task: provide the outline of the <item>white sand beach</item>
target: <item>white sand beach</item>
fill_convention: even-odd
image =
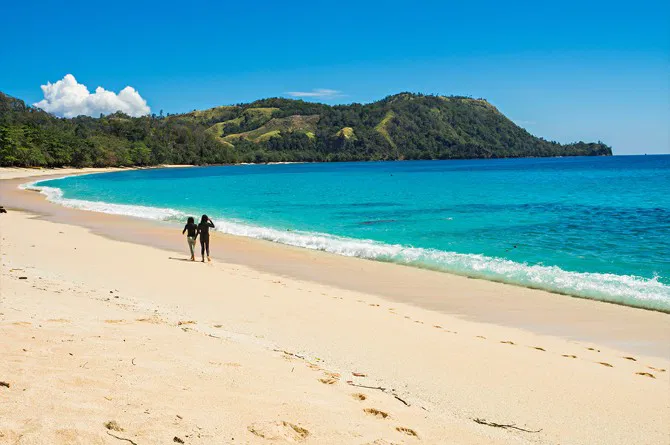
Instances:
[[[18,184],[40,175],[81,173],[77,171],[0,169],[0,202],[9,212],[0,216],[0,444],[275,444],[667,444],[670,427],[670,318],[664,314],[395,265],[370,262],[217,234],[212,239],[213,263],[187,262],[187,247],[179,229],[157,223],[58,207],[34,192],[17,190]]]

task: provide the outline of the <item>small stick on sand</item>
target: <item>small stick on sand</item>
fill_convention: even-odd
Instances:
[[[486,421],[485,419],[477,418],[473,419],[476,423],[493,427],[505,429],[514,429],[525,432],[532,433],[539,433],[542,429],[535,431],[522,428],[516,426],[512,424],[500,424]]]
[[[347,383],[351,386],[360,387],[362,388],[378,390],[391,395],[396,399],[401,402],[407,406],[411,405],[406,401],[398,396],[393,389],[389,389],[379,386],[376,387],[365,385],[356,384],[352,381],[347,381]]]
[[[130,439],[117,436],[113,434],[109,431],[107,431],[107,434],[115,438],[120,440],[127,441],[134,445],[138,445],[137,443]]]

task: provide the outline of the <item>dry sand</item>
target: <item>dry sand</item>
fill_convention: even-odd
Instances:
[[[526,444],[665,444],[670,430],[670,360],[667,353],[669,325],[668,315],[432,272],[327,255],[231,237],[214,237],[213,248],[224,251],[213,264],[192,263],[170,249],[187,246],[177,230],[132,219],[57,208],[35,193],[14,191],[16,182],[1,181],[0,204],[11,203],[10,213],[0,215],[2,266],[0,280],[0,383],[0,421],[0,444],[128,444],[185,443],[189,444],[278,443],[333,444]],[[115,240],[152,242],[156,247]],[[524,301],[531,305],[526,314],[521,314]]]

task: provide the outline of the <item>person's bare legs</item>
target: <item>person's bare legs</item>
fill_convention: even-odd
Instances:
[[[190,259],[191,261],[195,261],[194,255],[195,245],[195,239],[194,239],[190,237],[188,239],[188,243],[191,255]]]

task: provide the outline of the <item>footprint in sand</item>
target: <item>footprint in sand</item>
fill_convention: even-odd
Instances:
[[[372,303],[370,304],[369,305],[369,306],[374,307],[378,307],[381,305]]]
[[[477,335],[476,338],[485,339],[486,339],[486,337],[481,335]]]
[[[541,351],[544,351],[542,352],[547,351],[544,348],[535,346],[531,348]]]
[[[380,418],[385,419],[389,417],[389,414],[385,412],[378,410],[374,408],[367,408],[363,411],[367,414]]]
[[[600,350],[590,347],[586,348],[586,349],[591,351],[600,352]]]
[[[438,325],[433,325],[433,327],[438,329],[442,329],[442,326]]]
[[[418,434],[412,429],[404,427],[396,427],[396,429],[397,431],[412,437],[417,437],[418,439]]]
[[[189,320],[185,321],[178,321],[177,325],[179,326],[191,324],[197,324],[197,322],[193,320]]]
[[[338,380],[334,378],[323,378],[319,379],[319,381],[324,384],[331,385],[336,384]]]
[[[627,360],[633,361],[637,361],[634,357],[626,356],[622,357]]]
[[[107,319],[109,320],[104,320],[105,323],[112,324],[116,324],[123,323],[126,321],[122,319]]]
[[[606,367],[612,367],[614,366],[606,362],[597,362],[597,363],[602,365]]]
[[[368,397],[364,394],[360,393],[356,393],[352,394],[352,397],[357,400],[361,401],[365,401],[367,398]]]
[[[659,372],[666,372],[666,369],[651,367],[653,366],[648,366],[649,369]]]
[[[572,358],[574,359],[578,357],[576,355],[564,354],[561,356],[568,358]]]
[[[516,344],[512,341],[500,341],[500,343],[505,344],[515,345]]]
[[[635,374],[637,375],[644,376],[655,379],[656,378],[653,374],[645,372],[636,372]]]
[[[270,422],[254,423],[248,426],[248,430],[254,435],[268,440],[294,442],[303,442],[310,434],[308,430],[298,425],[284,421],[276,421]]]
[[[163,321],[160,317],[150,317],[148,318],[142,318],[136,319],[136,321],[146,323],[155,324],[159,324],[164,323],[164,319]]]

